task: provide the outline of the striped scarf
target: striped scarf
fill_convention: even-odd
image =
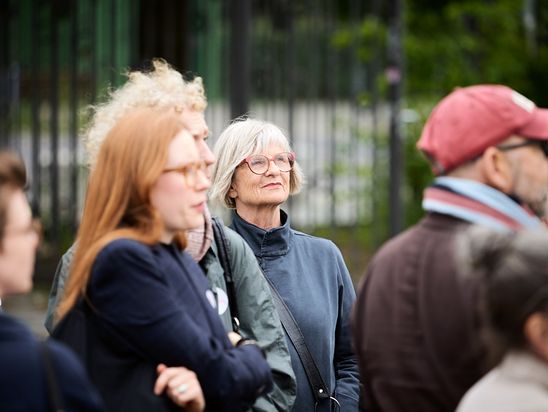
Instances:
[[[423,209],[428,212],[434,212],[452,216],[473,223],[489,227],[495,230],[502,231],[539,228],[543,226],[542,222],[530,211],[523,207],[509,196],[491,187],[475,181],[464,179],[448,177],[439,177],[434,180],[433,185],[425,190],[422,205]]]
[[[212,226],[211,215],[206,205],[204,212],[204,226],[187,231],[187,246],[185,250],[189,253],[196,262],[199,262],[204,256],[214,240]]]

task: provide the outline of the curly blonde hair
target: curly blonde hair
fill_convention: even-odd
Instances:
[[[156,108],[175,108],[178,112],[186,109],[204,111],[207,105],[207,101],[201,77],[196,77],[192,80],[187,81],[163,59],[153,59],[153,70],[149,72],[134,71],[127,74],[128,80],[123,86],[109,93],[109,98],[106,102],[90,107],[92,119],[82,135],[87,153],[87,159],[90,167],[94,166],[100,146],[106,136],[120,118],[133,109],[145,107]]]

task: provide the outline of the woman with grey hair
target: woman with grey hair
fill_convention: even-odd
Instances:
[[[351,307],[355,299],[355,290],[339,249],[330,241],[293,230],[290,226],[289,217],[280,207],[290,195],[298,192],[303,182],[303,176],[287,138],[278,127],[270,123],[253,119],[245,119],[236,121],[224,130],[215,144],[214,153],[218,160],[213,173],[213,182],[210,196],[233,210],[231,227],[249,243],[274,291],[278,293],[295,320],[326,387],[327,395],[323,389],[321,401],[313,391],[309,376],[290,336],[290,348],[292,364],[297,378],[297,395],[293,411],[327,411],[332,410],[357,411],[359,395],[357,363],[351,348],[349,321]],[[284,327],[287,333],[288,324],[284,321]]]
[[[475,227],[463,234],[459,241],[459,261],[469,279],[480,282],[482,309],[490,348],[501,361],[466,393],[459,406],[458,412],[548,411],[548,231],[527,231],[516,233],[495,233],[483,228]]]

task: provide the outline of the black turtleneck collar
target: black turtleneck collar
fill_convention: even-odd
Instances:
[[[290,248],[293,235],[289,222],[289,217],[284,211],[280,209],[281,226],[267,230],[265,230],[250,223],[241,218],[234,210],[232,214],[232,222],[231,227],[244,238],[250,246],[257,257],[279,256],[287,254]]]

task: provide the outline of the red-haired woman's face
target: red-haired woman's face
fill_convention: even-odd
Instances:
[[[24,193],[20,190],[15,190],[10,196],[7,206],[6,221],[6,225],[2,242],[2,249],[0,252],[0,296],[12,294],[29,292],[32,287],[32,276],[34,269],[35,254],[38,245],[39,237],[33,224],[32,214]]]
[[[151,193],[151,204],[159,212],[164,224],[164,233],[161,240],[165,242],[170,242],[177,231],[193,229],[204,225],[204,210],[206,206],[206,193],[210,185],[204,161],[201,159],[192,135],[187,130],[183,130],[174,137],[168,148],[168,156],[164,171],[153,187]]]

